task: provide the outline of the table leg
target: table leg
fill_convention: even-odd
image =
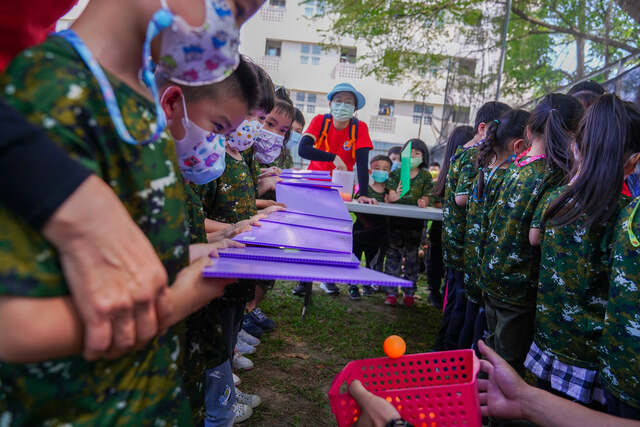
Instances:
[[[305,287],[304,303],[302,311],[302,318],[304,321],[308,307],[311,305],[312,301],[312,282],[304,283]]]

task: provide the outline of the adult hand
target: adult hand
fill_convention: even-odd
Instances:
[[[479,340],[478,345],[480,352],[488,360],[480,360],[480,370],[488,374],[489,379],[478,379],[479,398],[481,406],[481,411],[483,416],[487,416],[503,418],[518,419],[524,418],[522,406],[522,398],[529,386],[524,381],[509,364],[483,342]]]
[[[365,389],[359,380],[354,380],[349,386],[348,391],[357,403],[360,409],[361,413],[356,425],[359,427],[384,427],[390,421],[400,419],[400,415],[394,406],[384,399],[371,393]]]
[[[334,165],[336,170],[346,171],[347,169],[346,165],[342,159],[337,155],[335,155],[335,158],[333,162]]]
[[[43,235],[57,248],[64,274],[74,302],[84,323],[85,329],[83,356],[91,361],[101,357],[118,357],[126,351],[143,346],[158,333],[158,320],[156,310],[157,300],[167,287],[167,274],[151,244],[133,220],[111,188],[95,175],[87,178],[54,214],[43,228]]]
[[[377,205],[378,203],[378,201],[376,199],[363,196],[359,196],[357,200],[358,203],[368,204],[372,204]]]

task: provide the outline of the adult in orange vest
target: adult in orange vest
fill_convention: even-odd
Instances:
[[[330,102],[330,114],[316,116],[312,119],[299,144],[299,153],[300,157],[311,160],[308,169],[313,170],[347,170],[352,171],[355,165],[357,166],[359,190],[358,203],[375,203],[375,199],[368,197],[369,176],[368,171],[368,153],[373,147],[366,123],[354,117],[354,113],[365,105],[365,97],[349,83],[340,83],[333,88],[327,97]]]

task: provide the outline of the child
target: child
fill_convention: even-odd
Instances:
[[[445,310],[436,348],[456,349],[459,333],[464,321],[464,312],[466,308],[466,303],[464,293],[464,260],[464,237],[466,221],[466,204],[477,173],[476,161],[477,149],[484,139],[486,128],[491,122],[511,109],[507,104],[493,101],[484,104],[478,111],[475,118],[474,137],[469,141],[453,155],[446,178],[445,192],[443,204],[443,231],[442,236],[444,264],[446,269]]]
[[[279,169],[289,169],[293,166],[293,161],[290,153],[286,146],[287,141],[291,133],[291,123],[287,117],[285,117],[280,114],[266,118],[263,124],[264,128],[282,136],[283,140],[281,145],[279,154],[272,160],[276,148],[272,148],[270,153],[269,151],[264,153],[256,151],[256,156],[266,161],[260,163],[261,168],[275,167]],[[293,104],[285,87],[281,87],[276,90],[276,98],[287,102]],[[261,145],[260,143],[256,146],[256,150],[260,149]],[[292,117],[295,119],[295,109]],[[272,198],[275,200],[275,193]],[[288,129],[283,133],[284,129]]]
[[[418,247],[420,243],[424,221],[404,218],[393,218],[390,223],[390,245],[386,255],[385,272],[399,277],[403,276],[414,283],[411,288],[404,288],[404,297],[403,302],[406,307],[413,307],[418,273]],[[428,171],[427,166],[429,162],[429,153],[425,143],[419,139],[411,139],[403,146],[403,150],[411,143],[411,168],[410,173],[411,183],[409,191],[401,198],[402,186],[400,179],[401,168],[392,172],[385,186],[388,192],[385,200],[390,203],[398,203],[414,205],[423,208],[429,206],[429,198],[432,194],[433,185],[431,175]],[[390,287],[385,289],[387,294],[385,304],[395,306],[397,302],[397,289]],[[403,275],[402,265],[403,257],[405,259]]]
[[[389,149],[387,155],[391,160],[392,162],[392,172],[400,168],[401,164],[401,154],[402,148],[399,146],[394,146]]]
[[[515,156],[524,150],[525,128],[530,114],[522,110],[512,110],[489,124],[486,132],[485,141],[479,148],[477,162],[479,173],[467,205],[466,223],[464,241],[464,286],[467,303],[464,318],[464,325],[460,333],[458,344],[458,348],[469,348],[474,346],[486,328],[484,309],[480,312],[482,293],[478,285],[479,269],[478,261],[483,259],[483,248],[485,237],[486,221],[489,211],[494,207],[496,194],[500,191],[503,180],[511,163],[515,160]]]
[[[479,260],[480,270],[479,285],[485,294],[484,303],[489,335],[487,343],[518,371],[523,372],[523,363],[532,340],[535,312],[535,301],[540,261],[538,249],[529,244],[529,231],[535,211],[546,191],[559,184],[570,162],[570,135],[575,130],[583,111],[581,105],[572,97],[561,94],[549,94],[534,109],[527,127],[527,138],[531,143],[531,147],[522,158],[516,159],[507,172],[493,208],[488,212],[483,259]]]
[[[541,222],[533,220],[530,232],[532,243],[540,243],[541,255],[537,299],[534,340],[524,365],[535,374],[541,387],[588,405],[595,401],[603,402],[602,390],[597,381],[599,362],[598,344],[602,333],[609,287],[610,261],[615,226],[619,212],[631,201],[620,193],[624,177],[633,171],[640,156],[640,115],[634,107],[610,94],[605,94],[586,112],[577,137],[578,159],[573,169],[569,183],[556,189],[547,195],[537,211],[543,217]],[[623,354],[616,349],[616,357]]]
[[[386,245],[387,222],[385,217],[377,215],[357,214],[353,229],[353,252],[359,261],[364,253],[367,268],[372,268],[379,257],[385,257],[384,249]],[[385,183],[388,179],[392,163],[388,157],[383,155],[377,155],[371,159],[369,173],[373,181],[369,186],[369,196],[380,202],[384,202],[387,191],[385,187]],[[351,285],[349,288],[349,296],[351,300],[360,300],[360,294],[357,285]],[[368,296],[374,294],[373,289],[369,286],[363,286],[363,295]]]
[[[293,159],[293,166],[291,167],[302,168],[303,167],[302,160],[298,153],[298,147],[301,139],[305,124],[305,119],[303,113],[299,109],[295,108],[295,115],[294,120],[291,127],[291,133],[289,139],[286,143],[287,147],[291,154]]]
[[[140,313],[158,317],[166,333],[135,352],[111,355],[111,360],[88,361],[81,358],[83,329],[69,296],[73,289],[65,280],[58,256],[41,234],[1,209],[2,259],[0,265],[2,302],[0,312],[3,325],[21,325],[17,342],[5,333],[2,341],[10,351],[0,350],[0,410],[3,420],[20,425],[77,424],[141,425],[146,424],[191,425],[191,410],[181,377],[184,357],[181,326],[170,327],[221,293],[226,282],[203,279],[200,273],[208,261],[205,252],[189,245],[189,232],[185,223],[185,194],[184,183],[173,160],[176,156],[174,143],[156,122],[159,107],[152,102],[147,88],[137,79],[142,65],[140,54],[148,24],[155,10],[142,1],[129,2],[126,12],[107,0],[98,0],[90,3],[73,27],[74,33],[66,33],[70,38],[54,37],[16,57],[2,79],[2,92],[8,102],[34,123],[44,123],[48,136],[108,183],[155,248],[174,285],[165,291],[163,307],[172,307],[171,313]],[[204,72],[202,78],[216,80],[235,67],[237,51],[213,52],[226,61],[216,69],[216,76]],[[190,2],[175,3],[174,14],[183,14],[186,20],[202,22],[205,11],[197,12]],[[256,10],[244,10],[248,15],[234,19],[225,2],[220,3],[225,29],[234,28]],[[214,10],[208,10],[210,32],[221,30],[221,18]],[[100,88],[110,88],[119,108],[110,102],[108,111]],[[107,81],[93,77],[101,63],[109,72]],[[163,46],[155,56],[173,43],[172,35],[162,33]],[[201,259],[186,268],[190,248]],[[113,116],[123,118],[124,126],[114,127]],[[86,57],[96,53],[95,61],[83,60],[79,52]],[[153,142],[144,146],[135,142],[144,140]],[[184,27],[175,34],[186,35]],[[230,46],[237,39],[230,35]],[[205,66],[196,61],[191,66]]]

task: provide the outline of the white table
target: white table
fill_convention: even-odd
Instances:
[[[430,220],[442,221],[443,217],[442,209],[430,207],[422,208],[415,206],[399,204],[379,203],[377,205],[363,204],[354,201],[350,202],[344,202],[350,212],[378,215],[399,217]]]

